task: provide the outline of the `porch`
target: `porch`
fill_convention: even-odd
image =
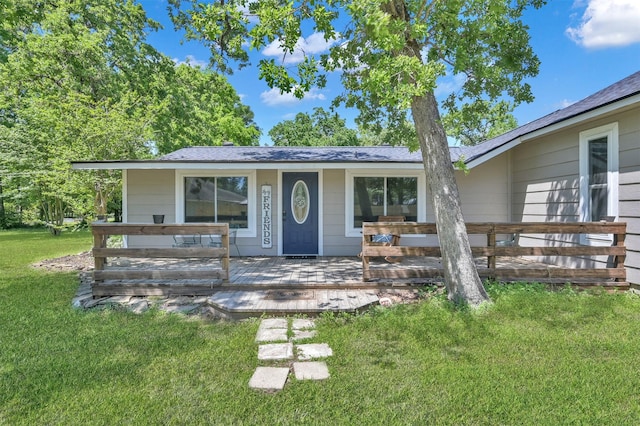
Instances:
[[[160,297],[201,296],[210,308],[229,317],[258,316],[264,313],[277,314],[316,314],[323,311],[356,311],[379,302],[378,294],[383,291],[414,291],[427,284],[441,284],[443,275],[439,247],[421,247],[378,245],[370,237],[379,234],[436,234],[435,226],[431,224],[382,222],[364,224],[362,257],[229,257],[229,224],[93,224],[95,269],[91,277],[90,290],[92,298],[155,296]],[[575,223],[467,224],[468,233],[486,235],[486,243],[472,248],[480,276],[505,281],[535,281],[618,290],[628,290],[624,265],[626,223]],[[497,235],[576,235],[589,233],[614,234],[614,246],[596,247],[564,243],[560,246],[528,247],[498,244]],[[108,247],[107,240],[109,235],[182,236],[194,234],[204,236],[218,235],[220,243],[213,245],[132,248]],[[605,259],[605,264],[568,267],[535,262],[540,256],[571,257],[599,257]]]
[[[362,259],[354,257],[325,257],[292,259],[284,257],[231,257],[228,283],[219,278],[182,280],[166,279],[108,280],[97,282],[93,279],[93,274],[85,274],[78,297],[83,297],[82,306],[89,307],[104,305],[123,305],[138,309],[142,303],[145,307],[155,304],[171,312],[200,313],[218,317],[237,319],[266,314],[273,315],[317,315],[323,311],[346,312],[356,312],[380,303],[380,298],[415,299],[424,285],[430,283],[440,285],[441,279],[408,278],[403,280],[381,279],[366,282],[362,281]],[[145,271],[211,270],[211,260],[207,259],[112,258],[106,264],[104,271],[129,271],[139,274]],[[438,269],[441,265],[438,258],[408,257],[402,261],[403,268],[419,270],[426,267]],[[370,268],[391,272],[398,264],[390,264],[381,258],[370,261]],[[522,259],[497,263],[505,267],[523,268],[532,264]],[[477,262],[479,266],[485,265],[486,259],[478,258]]]

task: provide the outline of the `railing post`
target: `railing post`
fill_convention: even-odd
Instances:
[[[626,227],[626,223],[619,226],[623,226],[623,229],[617,233],[613,235],[613,245],[619,247],[625,247]],[[615,268],[624,270],[625,268],[624,264],[626,259],[626,255],[617,255],[615,258]],[[616,281],[620,281],[620,279],[616,277]],[[626,281],[626,272],[624,280]]]
[[[98,232],[95,227],[92,227],[93,239],[94,240],[93,247],[94,249],[98,248],[98,249],[106,247],[106,243],[108,236]],[[104,269],[106,259],[103,257],[98,257],[94,255],[94,270],[99,271]]]
[[[490,277],[495,279],[496,261],[495,252],[494,252],[496,245],[496,238],[495,225],[491,224],[490,228],[487,234],[487,246],[490,250],[490,253],[487,258],[487,264],[489,271]]]
[[[366,248],[367,244],[370,239],[366,236],[365,228],[367,227],[367,223],[363,221],[362,227],[363,225],[362,240],[362,253],[361,251],[362,264],[363,282],[369,281],[369,259],[366,254]]]
[[[225,222],[225,229],[224,233],[221,237],[222,246],[226,248],[226,253],[221,260],[222,265],[222,269],[226,272],[226,279],[222,280],[225,282],[228,282],[230,277],[230,253],[229,224]]]

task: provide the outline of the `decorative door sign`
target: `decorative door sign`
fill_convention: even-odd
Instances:
[[[271,215],[272,207],[272,196],[271,185],[262,185],[261,192],[262,218],[262,248],[272,248],[272,219]]]

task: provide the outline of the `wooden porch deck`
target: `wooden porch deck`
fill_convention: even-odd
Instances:
[[[106,303],[115,303],[123,297],[128,301],[149,296],[199,300],[218,316],[233,319],[238,319],[266,315],[278,316],[287,315],[316,315],[324,311],[343,312],[356,312],[379,303],[379,294],[400,291],[417,292],[416,285],[425,281],[416,279],[400,281],[376,280],[372,282],[362,282],[362,259],[355,257],[288,258],[284,257],[249,257],[231,258],[229,280],[225,282],[213,274],[211,279],[183,280],[167,279],[114,280],[92,281],[86,291],[91,293],[94,299],[104,299]],[[144,271],[165,271],[189,269],[203,271],[219,268],[219,260],[212,259],[122,258],[110,258],[104,267],[104,271],[121,271],[125,270]],[[424,267],[426,263],[436,267],[439,259],[427,259],[407,258],[402,262],[405,267]],[[372,268],[392,268],[393,264],[382,260],[372,262]]]
[[[240,290],[245,291],[262,290],[329,289],[342,290],[364,288],[369,289],[385,286],[399,286],[429,282],[434,280],[416,279],[398,280],[380,279],[364,282],[362,275],[362,260],[355,257],[323,257],[294,259],[283,257],[245,257],[231,258],[228,282],[213,273],[210,277],[191,279],[162,279],[166,272],[184,270],[205,272],[219,270],[219,261],[214,259],[118,258],[109,259],[102,271],[156,271],[158,276],[144,279],[107,279],[92,283],[94,296],[131,295],[179,295],[206,295],[221,291]],[[407,258],[401,263],[406,267],[415,267],[436,266],[439,259]],[[394,266],[380,258],[380,262],[372,262],[372,268],[390,269]]]
[[[268,286],[272,288],[310,286],[354,286],[358,284],[363,284],[361,260],[356,257],[328,257],[306,258],[266,257],[246,257],[242,258],[233,258],[231,262],[229,285],[235,285]]]
[[[380,283],[363,283],[361,259],[354,257],[321,257],[309,259],[290,259],[283,257],[231,257],[228,283],[214,274],[211,279],[190,279],[180,280],[170,279],[111,280],[90,283],[94,298],[155,296],[167,298],[189,296],[202,300],[206,299],[205,304],[220,316],[234,319],[265,315],[292,315],[297,314],[316,315],[324,311],[355,312],[379,303],[378,294]],[[104,266],[104,271],[142,270],[167,271],[188,269],[202,271],[219,269],[219,261],[214,259],[112,258]]]
[[[388,286],[404,286],[442,281],[438,278],[415,278],[397,279],[379,278],[363,282],[362,263],[360,257],[343,257],[290,258],[284,257],[239,257],[230,259],[229,280],[225,281],[214,273],[210,277],[178,280],[161,278],[167,271],[188,269],[192,271],[218,270],[220,264],[216,259],[118,258],[109,259],[103,271],[157,271],[158,278],[128,279],[124,282],[118,279],[106,279],[94,284],[94,293],[98,296],[119,294],[140,295],[139,289],[157,287],[157,296],[165,286],[176,294],[182,289],[186,289],[197,286],[204,287],[207,293],[240,288],[244,290],[317,288],[332,289],[359,288],[372,288]],[[403,268],[438,268],[440,264],[439,258],[411,257],[404,257],[401,264]],[[371,268],[377,270],[392,270],[399,264],[386,262],[383,258],[371,262]],[[532,264],[524,260],[512,259],[502,264],[514,267],[522,267]],[[478,266],[486,264],[486,258],[477,258]]]
[[[338,288],[371,288],[391,286],[395,287],[438,282],[442,282],[442,277],[413,277],[409,273],[407,278],[390,278],[380,277],[364,282],[362,270],[362,260],[357,257],[329,257],[303,258],[271,257],[231,257],[229,278],[227,282],[213,273],[210,278],[185,279],[178,281],[174,279],[130,279],[123,283],[118,279],[105,280],[99,283],[96,288],[108,287],[114,289],[121,285],[135,293],[135,286],[170,284],[175,287],[192,284],[209,285],[213,291],[241,288],[246,290],[259,289]],[[197,271],[217,270],[219,262],[214,259],[191,259],[139,258],[135,259],[113,258],[105,266],[104,271],[144,270],[167,271],[187,269]],[[400,267],[408,270],[430,268],[435,270],[441,268],[440,259],[436,257],[406,256],[398,263],[387,262],[381,257],[371,260],[370,268],[377,271],[392,271]],[[564,269],[563,267],[536,262],[523,258],[504,257],[497,259],[496,263],[498,267],[516,270],[535,268],[542,270],[551,270]],[[474,259],[478,268],[486,268],[487,261],[486,257],[479,257]]]
[[[123,282],[116,280],[91,283],[91,292],[94,298],[155,296],[168,298],[190,296],[200,300],[206,300],[205,304],[221,316],[234,319],[265,315],[292,315],[297,314],[316,315],[324,311],[345,312],[355,312],[379,303],[378,294],[401,291],[417,292],[421,285],[441,282],[441,278],[377,278],[367,282],[363,282],[361,258],[353,257],[325,257],[292,259],[284,257],[241,257],[230,259],[230,281],[226,282],[214,275],[211,279],[183,280],[142,279]],[[106,263],[105,270],[183,270],[187,268],[203,271],[219,268],[218,260],[197,259],[113,258]],[[536,263],[524,258],[498,258],[497,266],[502,268],[525,269],[533,267],[555,269],[559,266]],[[431,257],[405,257],[402,261],[402,269],[440,268],[440,259]],[[391,271],[399,264],[386,262],[383,258],[371,259],[370,268]],[[475,260],[479,267],[486,267],[486,257],[480,257]],[[612,288],[618,288],[619,283],[611,282]]]

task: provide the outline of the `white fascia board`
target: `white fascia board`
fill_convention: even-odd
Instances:
[[[467,163],[466,164],[467,168],[471,169],[484,163],[496,157],[505,152],[510,150],[523,142],[523,137],[519,137],[514,139],[509,142],[504,144],[493,150]]]
[[[111,161],[100,161],[92,162],[71,162],[72,169],[81,170],[119,170],[142,169],[166,169],[167,167],[161,163],[152,162],[133,162]]]
[[[471,161],[466,164],[469,169],[480,165],[526,141],[544,136],[548,134],[556,132],[565,128],[585,122],[630,106],[640,103],[640,94],[638,94],[613,103],[578,115],[564,120],[521,136]]]
[[[383,163],[385,162],[367,163],[282,163],[278,162],[270,163],[227,163],[205,162],[173,162],[155,161],[153,162],[74,162],[71,168],[82,170],[145,170],[159,169],[170,170],[178,169],[183,170],[202,170],[206,169],[227,170],[249,169],[262,170],[296,170],[343,169],[396,169],[400,168],[404,170],[408,169],[412,170],[419,169],[423,169],[423,163]]]

